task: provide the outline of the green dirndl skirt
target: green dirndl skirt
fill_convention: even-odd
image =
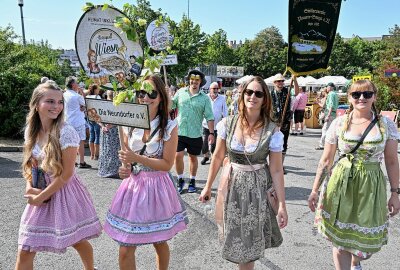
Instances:
[[[323,183],[316,213],[315,223],[320,233],[327,238],[339,249],[348,251],[357,256],[364,258],[368,258],[371,254],[379,251],[383,245],[387,244],[388,222],[388,217],[386,187],[385,179],[379,162],[369,162],[353,161],[352,155],[349,155],[341,159],[333,170],[331,177]]]

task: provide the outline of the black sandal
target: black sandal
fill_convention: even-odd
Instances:
[[[93,167],[85,162],[81,163],[79,163],[79,168],[90,168]]]

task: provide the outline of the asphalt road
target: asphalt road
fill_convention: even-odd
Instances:
[[[319,131],[314,130],[301,137],[291,136],[289,140],[289,147],[285,165],[289,172],[285,177],[286,196],[289,219],[289,225],[283,231],[284,242],[281,247],[267,250],[264,258],[256,263],[256,269],[293,270],[324,269],[334,269],[331,257],[331,247],[328,241],[317,235],[313,229],[313,214],[309,211],[306,202],[312,183],[318,160],[322,152],[314,150],[319,137]],[[182,197],[188,209],[190,223],[188,229],[169,242],[171,251],[170,269],[192,269],[196,270],[209,269],[237,269],[235,265],[226,261],[221,258],[216,226],[213,217],[213,212],[209,212],[205,206],[198,201],[198,194],[183,193]],[[19,222],[26,202],[23,196],[25,184],[21,176],[20,165],[22,158],[22,153],[10,153],[0,152],[0,211],[1,215],[0,224],[0,270],[13,269],[17,250],[17,242]],[[78,173],[86,184],[93,198],[100,220],[104,221],[106,212],[121,181],[117,179],[106,179],[97,177],[97,165],[95,161],[88,161],[93,165],[93,169],[77,169]],[[367,261],[363,262],[363,269],[400,269],[399,251],[400,247],[400,218],[396,217],[390,220],[390,230],[389,243],[377,254]],[[100,237],[91,241],[95,252],[95,263],[99,270],[107,270],[118,269],[118,246],[104,232]],[[83,269],[80,260],[76,252],[71,247],[66,254],[39,253],[35,260],[35,269]],[[137,249],[137,269],[147,270],[156,269],[155,258],[155,253],[152,246],[144,246]],[[203,166],[199,164],[198,187],[204,187],[209,165]],[[214,193],[218,184],[216,180]],[[186,171],[188,167],[186,162]]]

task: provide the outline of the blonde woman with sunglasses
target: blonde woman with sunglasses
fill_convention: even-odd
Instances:
[[[348,95],[350,106],[349,113],[339,117],[333,121],[326,135],[324,150],[318,166],[313,188],[308,200],[310,211],[316,211],[315,223],[320,233],[332,242],[333,248],[333,259],[336,269],[361,269],[360,261],[367,259],[380,250],[388,241],[388,217],[398,214],[400,208],[399,195],[399,165],[397,151],[399,135],[396,126],[390,119],[378,115],[374,104],[377,98],[377,90],[374,84],[368,80],[361,80],[356,82],[349,88]],[[384,159],[389,181],[390,198],[387,202],[387,184],[380,165]],[[356,151],[351,153],[370,124],[372,128]],[[332,171],[332,166],[337,148],[339,149],[340,159]],[[323,179],[318,203],[318,192],[319,186]],[[378,122],[373,122],[376,117]]]

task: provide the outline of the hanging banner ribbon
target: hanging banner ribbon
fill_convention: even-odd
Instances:
[[[341,0],[327,0],[323,1],[317,0],[289,0],[289,39],[287,70],[297,76],[302,75],[306,75],[311,73],[325,71],[328,66],[329,59],[333,45],[337,27],[341,4]]]

